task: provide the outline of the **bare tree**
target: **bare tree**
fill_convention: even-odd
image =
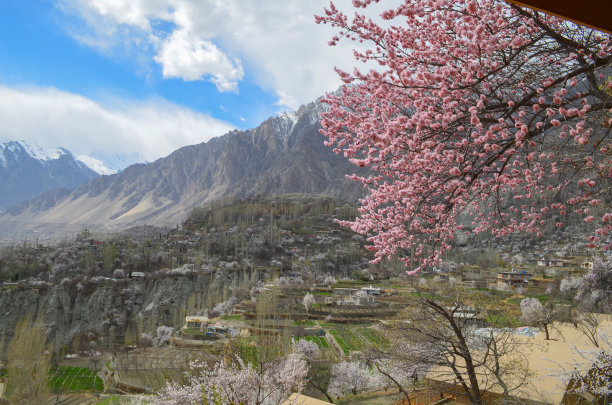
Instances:
[[[576,316],[574,322],[576,328],[589,339],[589,340],[596,348],[600,348],[600,336],[599,332],[600,322],[600,317],[596,314],[588,312],[579,312]]]
[[[48,381],[50,362],[49,356],[44,353],[46,346],[46,332],[41,318],[34,320],[29,315],[17,322],[13,338],[9,344],[7,353],[8,387],[11,403],[29,405],[46,404],[49,390]]]
[[[309,368],[309,372],[307,376],[307,381],[308,385],[314,388],[323,394],[327,399],[330,403],[334,404],[334,399],[329,391],[331,379],[331,372],[330,368],[327,363],[321,362],[313,362]]]
[[[406,356],[400,351],[406,349],[405,345],[393,345],[393,349],[402,349],[395,351],[392,355],[388,352],[378,350],[374,347],[363,352],[361,357],[366,360],[368,364],[372,366],[383,378],[395,385],[404,396],[408,405],[412,404],[411,398],[409,393],[410,389],[407,385],[408,380],[412,380],[412,387],[414,390],[419,374],[423,375],[425,368],[422,364],[414,364],[413,359],[406,361]]]
[[[286,317],[279,316],[278,311],[278,290],[271,290],[260,294],[257,299],[256,312],[256,320],[255,324],[256,330],[254,334],[258,345],[257,356],[257,361],[262,364],[285,354],[288,350],[291,342],[290,329],[290,323]]]
[[[454,302],[444,302],[431,299],[417,299],[405,313],[406,318],[396,323],[387,334],[392,343],[383,353],[386,358],[405,363],[413,372],[420,373],[430,370],[436,380],[445,383],[457,384],[472,404],[483,404],[483,394],[495,386],[507,398],[525,382],[528,372],[526,360],[521,354],[518,342],[507,328],[476,328],[476,322],[485,320],[491,316],[483,302],[473,301],[469,304],[461,299],[461,294],[456,291]]]

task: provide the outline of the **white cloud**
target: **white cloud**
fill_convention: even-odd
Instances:
[[[26,88],[15,88],[0,86],[0,142],[23,139],[49,148],[63,146],[78,155],[86,155],[94,151],[121,153],[137,152],[150,161],[165,156],[179,147],[202,142],[223,134],[232,129],[233,125],[161,99],[142,101],[107,100],[107,102],[98,102],[85,97],[51,88],[30,87]]]
[[[243,76],[242,66],[238,60],[233,63],[211,42],[194,37],[188,32],[184,30],[178,30],[173,33],[169,39],[163,42],[158,54],[153,59],[162,66],[163,77],[168,78],[180,78],[186,81],[200,80],[205,76],[211,76],[211,80],[220,92],[236,91],[238,82]]]
[[[74,37],[86,44],[104,50],[112,49],[112,43],[123,48],[137,48],[161,66],[164,77],[174,77],[186,80],[209,80],[216,84],[219,91],[236,91],[244,75],[242,66],[248,66],[249,71],[261,87],[278,95],[278,106],[293,108],[300,104],[311,101],[325,92],[334,90],[341,84],[332,67],[336,66],[350,70],[355,64],[351,49],[357,44],[347,40],[334,47],[328,47],[328,41],[337,31],[327,25],[315,25],[314,14],[323,14],[323,8],[329,5],[328,0],[269,0],[262,2],[234,0],[60,0],[64,10],[80,15],[90,30],[84,34],[81,29]],[[338,0],[337,6],[352,15],[351,0]],[[373,14],[383,7],[374,4],[369,12]]]

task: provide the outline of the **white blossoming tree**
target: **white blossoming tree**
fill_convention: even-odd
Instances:
[[[374,374],[365,366],[356,361],[344,361],[334,365],[331,370],[331,381],[329,387],[329,393],[335,396],[340,397],[350,394],[356,395],[372,388],[377,385],[378,380]]]
[[[170,382],[151,402],[152,405],[212,404],[225,405],[233,404],[254,405],[270,405],[282,403],[293,392],[300,392],[303,387],[308,370],[308,365],[303,353],[296,348],[292,353],[257,366],[250,363],[246,364],[238,356],[234,362],[223,360],[210,367],[202,362],[192,362],[187,377],[189,382],[184,385]]]
[[[308,293],[304,296],[303,300],[303,304],[307,312],[316,302],[316,301],[313,295],[309,293]]]
[[[546,340],[550,340],[550,328],[553,322],[553,312],[548,308],[544,307],[540,301],[536,298],[528,298],[523,299],[520,303],[520,306],[522,314],[520,318],[521,321],[537,327],[544,331],[546,335]]]

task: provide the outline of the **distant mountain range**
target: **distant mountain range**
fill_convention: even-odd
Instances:
[[[16,203],[30,200],[44,192],[57,189],[73,189],[77,188],[87,181],[102,175],[116,174],[131,164],[145,162],[142,156],[136,153],[128,154],[113,154],[96,151],[88,155],[76,155],[62,147],[47,149],[23,140],[0,143],[0,208],[0,213],[5,211],[8,207]]]
[[[32,236],[34,231],[41,234],[66,234],[77,232],[85,227],[97,231],[108,231],[136,225],[177,225],[193,207],[230,195],[245,197],[258,194],[319,193],[351,200],[363,195],[362,185],[345,178],[346,174],[354,173],[356,168],[323,144],[324,138],[319,132],[319,115],[323,107],[318,103],[309,103],[297,111],[270,118],[256,128],[244,131],[235,130],[205,143],[181,148],[166,157],[149,164],[135,164],[117,174],[93,178],[74,190],[60,189],[47,192],[28,202],[14,205],[0,218],[0,235],[23,238]]]
[[[42,193],[53,189],[64,188],[75,189],[87,181],[100,175],[74,156],[70,151],[60,148],[49,150],[44,150],[39,147],[30,145],[24,141],[13,141],[0,144],[0,203],[0,213],[12,205],[19,202],[29,200]]]

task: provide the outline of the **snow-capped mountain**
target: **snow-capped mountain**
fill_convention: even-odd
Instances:
[[[87,181],[100,175],[64,148],[44,149],[36,145],[31,145],[24,141],[11,141],[6,143],[0,143],[0,200],[0,212],[18,202],[29,200],[42,193],[54,189],[63,188],[72,189],[77,188]]]

